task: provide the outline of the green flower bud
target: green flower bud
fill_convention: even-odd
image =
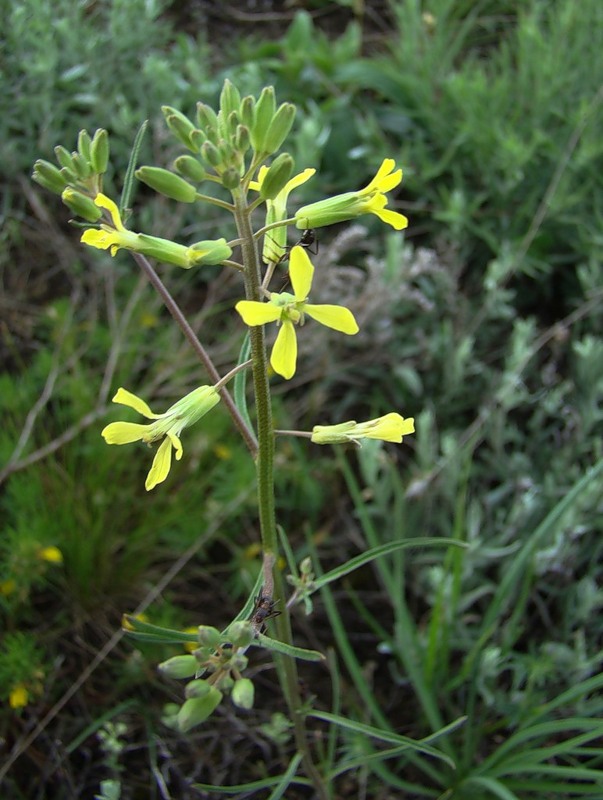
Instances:
[[[192,245],[188,250],[188,255],[194,266],[201,265],[212,265],[219,264],[231,257],[232,251],[224,238],[216,240],[206,240],[200,241]]]
[[[200,644],[205,647],[216,648],[223,639],[222,634],[215,627],[202,625],[198,627],[198,639]]]
[[[138,179],[156,191],[172,199],[183,202],[190,203],[194,202],[196,198],[196,188],[182,178],[167,170],[157,167],[143,166],[134,173]]]
[[[178,713],[177,717],[178,729],[183,732],[186,732],[205,721],[213,712],[222,700],[223,694],[217,689],[213,685],[204,697],[187,699]]]
[[[230,80],[226,79],[224,83],[220,97],[220,108],[225,118],[228,118],[233,111],[237,113],[241,102],[240,94],[238,90]]]
[[[91,139],[87,131],[84,129],[79,132],[77,145],[78,151],[81,156],[85,161],[90,162],[91,152]]]
[[[72,153],[72,160],[73,166],[77,174],[78,178],[82,180],[86,180],[90,176],[91,172],[89,164],[87,161],[85,161],[79,153]]]
[[[240,672],[244,671],[248,665],[248,660],[247,656],[243,653],[239,652],[234,652],[229,662],[231,668]]]
[[[197,159],[192,156],[184,155],[177,158],[174,162],[174,168],[184,177],[197,182],[200,182],[204,180],[206,176],[206,171]]]
[[[102,212],[100,208],[96,206],[92,199],[84,194],[69,187],[64,189],[61,196],[63,203],[69,207],[71,211],[89,222],[95,223],[101,218]]]
[[[109,139],[108,132],[104,129],[98,129],[95,133],[91,145],[90,161],[93,169],[96,174],[101,175],[105,173],[107,169],[109,156]]]
[[[265,138],[276,111],[275,91],[273,87],[264,87],[254,109],[254,120],[250,130],[252,147],[258,152],[265,152],[264,144]]]
[[[287,153],[282,153],[272,163],[264,177],[260,190],[260,197],[264,200],[273,200],[285,186],[291,177],[294,167],[294,159]]]
[[[203,142],[200,152],[201,156],[206,163],[215,168],[219,167],[222,162],[220,153],[215,144],[209,141]]]
[[[196,658],[192,655],[180,655],[171,658],[159,664],[158,669],[162,674],[172,678],[180,679],[193,677],[199,668],[199,664]]]
[[[185,696],[187,699],[204,697],[210,692],[211,686],[206,680],[198,679],[188,683],[185,688]]]
[[[272,120],[265,137],[263,145],[263,150],[268,153],[274,153],[279,149],[288,135],[292,127],[296,112],[296,107],[290,103],[283,103],[279,108]]]
[[[60,172],[67,184],[76,184],[78,181],[78,177],[76,173],[72,169],[65,167],[60,168]]]
[[[207,137],[212,141],[217,137],[218,125],[218,118],[214,110],[209,106],[199,102],[197,105],[197,118],[198,128],[204,131]]]
[[[255,635],[251,624],[247,621],[238,621],[232,623],[228,628],[226,635],[233,645],[241,647],[247,647],[253,640]]]
[[[167,106],[162,106],[162,110],[167,125],[169,129],[177,139],[189,149],[193,150],[191,139],[191,134],[195,129],[195,125],[182,113],[173,107]]]
[[[238,124],[234,138],[235,146],[239,153],[243,154],[250,148],[250,135],[249,128],[245,125]]]
[[[254,700],[254,686],[251,680],[247,678],[241,678],[235,682],[231,695],[233,701],[235,705],[243,709],[249,710],[253,708]]]
[[[203,144],[207,139],[205,132],[199,129],[195,129],[190,135],[191,143],[195,153],[199,153]]]
[[[68,182],[55,165],[47,161],[39,159],[34,164],[32,179],[44,188],[57,194],[61,194],[66,187]]]
[[[235,167],[231,167],[223,172],[222,177],[222,182],[223,186],[231,191],[238,188],[240,184],[240,177],[239,172]]]
[[[65,168],[76,174],[76,171],[73,162],[72,156],[63,146],[59,145],[54,148],[55,154],[60,165]]]
[[[247,95],[241,102],[239,110],[239,117],[242,124],[249,128],[253,125],[255,106],[255,100],[252,95]]]

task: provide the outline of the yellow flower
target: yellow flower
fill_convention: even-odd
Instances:
[[[24,684],[20,683],[15,685],[11,690],[9,696],[9,704],[12,709],[18,709],[26,706],[29,701],[29,692]]]
[[[94,201],[95,205],[108,211],[113,224],[102,223],[100,228],[92,228],[85,230],[81,237],[81,242],[102,250],[109,249],[113,257],[120,248],[131,250],[186,269],[203,264],[218,264],[232,256],[232,251],[224,239],[201,241],[189,247],[164,239],[130,231],[123,225],[117,205],[103,194],[98,193]]]
[[[291,178],[273,200],[266,200],[267,209],[265,223],[269,225],[287,218],[287,202],[290,192],[306,182],[315,174],[316,170],[312,168],[308,168],[301,173]],[[266,264],[277,262],[284,252],[287,239],[286,226],[280,226],[269,231],[265,234],[262,258]],[[259,191],[268,171],[267,166],[262,166],[258,173],[258,180],[249,182],[250,188]]]
[[[357,333],[359,329],[353,314],[347,308],[336,305],[314,305],[306,302],[312,283],[314,268],[304,248],[296,246],[291,249],[290,260],[290,276],[294,293],[271,293],[269,302],[245,301],[238,302],[235,307],[247,325],[252,326],[262,325],[268,322],[276,322],[281,326],[271,354],[270,363],[275,372],[288,380],[295,374],[297,354],[297,344],[294,324],[304,324],[304,315],[310,316],[321,324],[349,335]]]
[[[63,557],[62,553],[58,547],[54,546],[43,547],[38,553],[38,556],[41,560],[56,564],[61,564],[63,561]]]
[[[366,187],[358,191],[341,194],[304,206],[295,213],[296,227],[303,230],[316,228],[352,219],[371,212],[398,231],[407,227],[408,219],[401,214],[386,208],[387,204],[386,192],[390,191],[400,184],[402,177],[402,169],[394,171],[395,163],[394,159],[384,159],[376,175]]]
[[[319,444],[333,444],[347,442],[353,442],[359,445],[361,439],[367,438],[399,443],[403,442],[403,436],[414,432],[414,418],[403,418],[400,414],[393,412],[378,418],[362,423],[351,421],[329,426],[314,426],[311,438],[312,442]]]
[[[149,491],[167,478],[171,465],[172,449],[174,449],[176,460],[181,460],[183,449],[179,437],[183,429],[192,425],[213,408],[219,401],[219,394],[213,386],[200,386],[178,401],[162,414],[154,414],[143,400],[121,387],[113,398],[113,402],[129,406],[137,411],[145,417],[156,421],[149,424],[122,422],[111,423],[104,428],[101,434],[107,443],[119,445],[140,441],[150,444],[163,439],[156,453],[144,486]]]

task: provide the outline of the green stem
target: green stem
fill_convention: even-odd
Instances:
[[[274,493],[274,432],[264,332],[263,326],[250,327],[251,358],[256,408],[258,447],[256,462],[259,519],[265,570],[263,593],[271,595],[285,607],[285,588],[281,570],[272,568],[278,557],[278,544],[276,524]],[[306,730],[296,662],[293,658],[274,655],[282,688],[292,716],[296,746],[302,756],[305,772],[312,782],[320,800],[328,800],[329,795],[323,779],[313,761]],[[242,260],[245,267],[245,290],[247,299],[257,301],[261,299],[261,274],[257,243],[251,224],[251,208],[247,206],[243,195],[235,195],[235,217],[238,234],[241,240]],[[292,645],[292,634],[289,614],[285,608],[285,612],[276,618],[277,633],[281,641]]]

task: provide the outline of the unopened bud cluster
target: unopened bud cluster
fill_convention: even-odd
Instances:
[[[248,660],[244,653],[254,637],[254,632],[249,622],[233,622],[224,633],[211,626],[199,626],[197,635],[200,646],[191,654],[175,656],[160,664],[159,669],[163,674],[176,679],[192,679],[185,686],[185,701],[181,707],[172,705],[164,718],[165,722],[182,731],[187,731],[206,720],[220,703],[225,693],[230,693],[233,703],[243,709],[252,709],[254,701],[254,687],[251,680],[242,676],[242,672],[246,669]]]

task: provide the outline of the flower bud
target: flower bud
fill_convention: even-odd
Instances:
[[[189,730],[205,721],[213,712],[222,700],[222,694],[216,687],[212,686],[206,696],[187,699],[178,713],[177,717],[178,729],[183,732],[187,732]]]
[[[264,87],[256,104],[254,112],[254,119],[250,131],[252,145],[257,152],[265,152],[264,143],[265,138],[276,111],[275,93],[273,87]]]
[[[249,128],[245,125],[239,124],[236,130],[234,140],[236,149],[243,155],[250,147],[250,137]]]
[[[288,135],[293,124],[296,112],[296,107],[290,103],[283,103],[279,108],[276,113],[270,124],[263,143],[263,150],[268,153],[274,153],[279,149]]]
[[[188,250],[188,255],[191,261],[191,266],[204,265],[212,265],[219,264],[231,257],[232,251],[224,238],[216,240],[206,240],[195,243]]]
[[[206,680],[198,679],[188,683],[185,688],[185,696],[187,699],[192,698],[200,698],[205,696],[210,692],[211,686]]]
[[[109,156],[109,141],[108,132],[104,129],[98,129],[95,133],[91,144],[90,159],[92,167],[95,173],[100,175],[105,173],[107,169]]]
[[[264,177],[260,189],[260,197],[264,200],[273,200],[288,182],[292,174],[294,166],[294,159],[287,153],[281,153],[274,161],[269,168]]]
[[[84,128],[79,133],[78,137],[78,141],[77,145],[78,151],[81,156],[85,161],[90,162],[91,152],[91,141],[90,137],[88,133]]]
[[[253,640],[255,635],[251,624],[247,621],[238,621],[232,623],[228,628],[226,635],[233,645],[241,647],[247,647]]]
[[[76,172],[75,168],[73,164],[72,156],[63,146],[59,145],[54,148],[55,155],[58,161],[61,166],[69,170],[75,174]]]
[[[206,647],[215,648],[219,645],[223,638],[221,633],[215,627],[202,625],[198,627],[198,639],[200,644]]]
[[[252,95],[247,95],[241,102],[239,110],[239,117],[242,124],[248,128],[252,127],[254,119],[255,101]]]
[[[198,160],[192,156],[184,155],[177,158],[174,162],[174,168],[184,177],[199,183],[204,180],[206,176],[206,172]]]
[[[161,673],[169,677],[179,679],[193,677],[199,668],[199,664],[196,658],[192,655],[179,655],[171,658],[159,664],[158,669]]]
[[[64,204],[68,206],[73,212],[87,221],[93,223],[98,221],[102,215],[101,209],[96,206],[92,199],[84,194],[69,187],[67,187],[62,193],[61,197]]]
[[[248,710],[252,709],[254,702],[254,686],[251,680],[247,678],[241,678],[235,682],[231,695],[233,701],[236,706]]]
[[[167,106],[162,106],[162,110],[167,125],[169,129],[177,139],[189,149],[193,150],[191,139],[191,135],[195,128],[194,124],[182,113],[173,107]]]
[[[66,187],[68,182],[57,167],[53,164],[44,160],[38,159],[34,164],[32,179],[44,188],[57,194],[61,194]]]
[[[193,152],[198,153],[201,151],[202,146],[207,139],[205,132],[197,128],[191,134],[191,143],[193,150]]]
[[[200,152],[201,156],[206,163],[215,168],[219,167],[222,162],[221,155],[215,144],[209,141],[203,142]]]
[[[199,102],[197,105],[197,118],[198,128],[204,131],[207,137],[212,141],[217,137],[218,127],[218,118],[214,110],[209,106]]]
[[[138,179],[159,193],[178,201],[189,203],[195,202],[196,197],[196,188],[182,178],[167,170],[156,167],[144,166],[136,170],[135,174]]]
[[[78,153],[72,153],[72,160],[73,166],[79,179],[86,180],[90,176],[91,172],[90,166],[88,162]]]
[[[229,117],[232,112],[238,112],[241,101],[240,94],[237,88],[230,80],[226,79],[224,83],[220,97],[220,108],[225,118]]]
[[[240,175],[238,170],[234,167],[230,167],[223,172],[222,177],[222,183],[225,188],[231,190],[231,191],[238,188],[240,184]]]

